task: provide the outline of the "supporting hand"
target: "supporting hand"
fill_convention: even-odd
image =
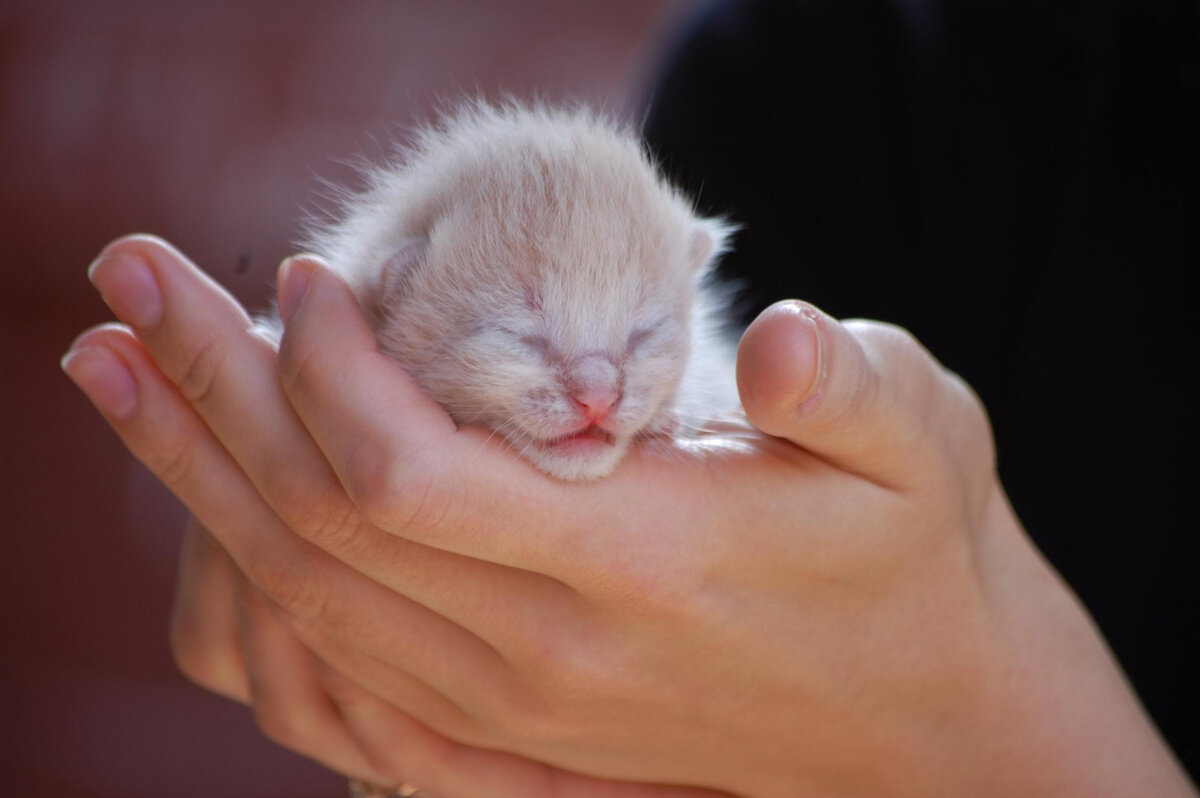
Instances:
[[[293,261],[283,271],[280,298],[288,329],[278,359],[237,304],[162,242],[139,237],[111,245],[94,271],[94,282],[131,329],[107,328],[81,337],[67,366],[132,449],[184,500],[220,545],[192,545],[216,563],[183,580],[175,637],[187,671],[222,692],[253,700],[265,728],[349,773],[410,779],[438,795],[476,795],[448,767],[417,775],[416,738],[466,761],[487,762],[532,784],[511,794],[552,794],[567,772],[642,782],[692,784],[747,795],[1018,795],[1188,794],[1188,788],[1080,607],[1027,541],[996,482],[987,419],[972,393],[901,330],[872,322],[840,323],[798,302],[772,307],[747,331],[739,355],[739,379],[748,418],[767,435],[734,430],[693,442],[643,445],[608,479],[586,486],[547,480],[479,429],[459,429],[382,355],[344,285],[313,261]],[[240,643],[231,644],[228,590],[219,589],[221,612],[189,611],[188,591],[243,580]],[[291,678],[254,667],[290,645]],[[209,634],[227,640],[216,668],[200,653]],[[571,776],[571,789],[645,789]]]

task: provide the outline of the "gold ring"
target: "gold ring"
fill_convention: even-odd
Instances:
[[[406,782],[394,788],[383,787],[358,780],[350,780],[348,784],[350,798],[419,798],[419,788]]]

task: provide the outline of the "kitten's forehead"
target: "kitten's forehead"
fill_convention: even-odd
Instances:
[[[472,202],[446,218],[435,235],[435,247],[444,268],[465,285],[488,285],[493,303],[518,302],[528,311],[550,313],[569,326],[628,325],[628,319],[645,314],[648,305],[683,308],[691,299],[693,275],[688,256],[689,229],[685,223],[675,224],[657,208],[630,208],[602,198],[570,207],[565,204],[527,202],[519,215],[510,214],[511,204]],[[658,215],[660,222],[647,224],[646,216]]]
[[[634,239],[619,221],[614,221],[613,228],[598,235],[594,228],[569,236],[569,241],[556,240],[557,234],[536,245],[509,250],[487,264],[487,268],[508,273],[506,294],[516,295],[526,312],[543,315],[559,321],[565,329],[624,328],[644,320],[646,316],[685,312],[693,293],[692,280],[674,262],[679,256],[654,241],[652,246]]]
[[[413,301],[446,306],[455,318],[503,320],[506,327],[526,329],[536,324],[565,347],[618,346],[634,330],[670,316],[683,321],[695,293],[696,260],[691,251],[697,222],[689,203],[661,179],[636,139],[618,128],[587,117],[505,117],[501,114],[470,121],[446,138],[430,141],[423,157],[407,175],[412,183],[392,186],[410,200],[406,216],[429,243],[428,258],[412,277]]]
[[[695,220],[689,204],[662,180],[637,141],[609,126],[574,118],[542,119],[543,125],[515,125],[497,130],[475,149],[471,158],[454,162],[455,185],[444,206],[465,210],[463,223],[478,236],[477,245],[483,253],[498,251],[544,270],[562,269],[577,274],[582,270],[622,268],[651,269],[650,274],[678,267],[678,251],[685,248]]]

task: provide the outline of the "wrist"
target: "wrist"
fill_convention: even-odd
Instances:
[[[960,738],[959,754],[974,782],[955,794],[1068,798],[1072,796],[1196,796],[1182,770],[1150,721],[1095,624],[1073,592],[1043,558],[1018,521],[998,484],[977,538],[977,561],[988,614],[989,667],[983,672],[969,733]]]

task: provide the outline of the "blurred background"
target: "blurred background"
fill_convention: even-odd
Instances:
[[[438,101],[464,95],[572,98],[634,113],[666,40],[694,3],[687,0],[445,0],[441,2],[272,0],[185,3],[166,0],[5,0],[0,6],[0,636],[0,795],[69,798],[344,796],[345,781],[271,744],[256,730],[249,710],[193,687],[177,674],[167,649],[166,625],[184,511],[134,460],[57,366],[75,334],[111,317],[86,280],[85,268],[106,242],[124,233],[147,230],[169,238],[249,306],[265,303],[277,263],[290,252],[304,210],[314,208],[324,180],[353,183],[349,161],[382,156],[407,125],[427,117]]]

